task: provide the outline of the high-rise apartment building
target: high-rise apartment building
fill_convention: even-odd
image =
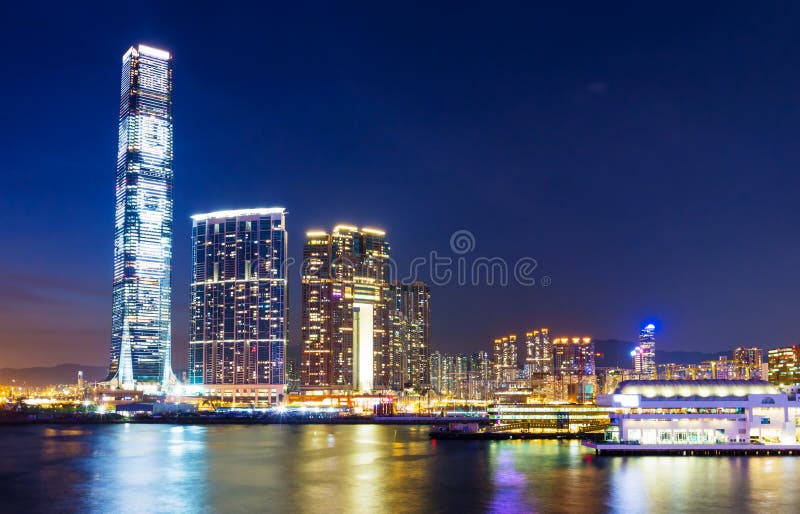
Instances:
[[[513,333],[508,336],[502,337],[494,340],[493,348],[495,372],[495,378],[498,387],[508,387],[517,381],[519,375],[518,362],[517,336]]]
[[[762,365],[763,357],[762,350],[757,347],[748,347],[739,346],[733,350],[733,360],[736,371],[736,378],[747,380],[762,380]]]
[[[800,345],[777,348],[768,350],[768,379],[770,383],[780,386],[787,386],[800,383]]]
[[[278,403],[285,391],[286,379],[287,310],[286,297],[286,237],[285,212],[283,208],[266,208],[214,212],[193,216],[192,245],[191,322],[189,362],[189,383],[203,385],[207,392],[235,401],[249,401],[260,404]]]
[[[596,384],[595,373],[595,351],[594,344],[590,338],[586,337],[581,338],[577,337],[569,338],[564,337],[553,339],[553,399],[557,401],[564,401],[574,403],[586,403],[592,401],[596,393],[595,388]]]
[[[526,337],[525,346],[526,350],[525,371],[526,378],[530,380],[540,380],[552,375],[552,344],[548,328],[543,328],[526,333]]]
[[[417,281],[407,285],[395,280],[387,291],[390,302],[389,316],[390,320],[390,335],[388,360],[389,386],[395,390],[410,388],[420,389],[430,386],[430,291],[428,284]]]
[[[172,62],[169,52],[142,45],[130,48],[123,56],[118,136],[114,245],[112,328],[109,372],[106,380],[116,387],[166,390],[174,380],[171,367],[171,278],[173,203],[173,128],[172,105]]]
[[[309,231],[305,242],[302,287],[302,339],[301,386],[308,391],[351,391],[366,392],[389,389],[392,375],[389,326],[388,263],[390,247],[382,230],[344,225],[337,225],[330,234],[323,231]]]
[[[655,359],[655,325],[649,324],[640,331],[638,346],[631,353],[635,373],[642,379],[657,379],[657,369]]]

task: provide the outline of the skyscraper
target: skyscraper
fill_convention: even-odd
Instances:
[[[191,384],[203,384],[208,392],[216,392],[225,399],[263,404],[277,403],[284,392],[286,381],[285,363],[287,306],[286,301],[286,239],[285,212],[283,208],[269,208],[213,212],[193,216],[192,245],[191,319],[189,369]],[[229,385],[242,386],[234,389],[241,395],[235,396]]]
[[[143,45],[129,49],[122,58],[122,76],[120,101],[114,244],[112,330],[109,372],[106,381],[123,388],[152,388],[165,389],[174,378],[171,367],[171,271],[173,204],[173,141],[171,56],[168,52]]]
[[[586,403],[594,399],[596,382],[595,371],[595,346],[591,339],[587,337],[581,338],[577,337],[571,338],[556,338],[553,342],[553,398],[557,401],[567,401],[573,403]]]
[[[530,380],[535,380],[542,379],[552,374],[552,344],[548,328],[544,328],[526,333],[526,339],[525,343],[526,349],[525,369],[526,377]]]
[[[390,249],[382,230],[339,225],[330,233],[322,231],[308,231],[304,250],[302,288],[302,333],[303,343],[301,369],[301,384],[304,390],[365,392],[390,388],[391,371],[389,333],[388,262]]]
[[[655,325],[649,324],[640,331],[639,338],[639,344],[631,353],[635,373],[643,379],[656,379],[657,375],[657,369],[655,361]]]
[[[427,284],[417,281],[407,285],[395,280],[389,288],[390,309],[389,314],[390,321],[389,362],[390,377],[389,382],[391,388],[397,390],[408,387],[412,387],[418,390],[430,385],[430,289]]]
[[[514,384],[518,378],[519,371],[518,366],[518,358],[517,337],[514,333],[508,336],[495,339],[493,348],[495,371],[495,378],[498,387],[508,387]]]

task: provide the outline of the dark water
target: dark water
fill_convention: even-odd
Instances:
[[[427,427],[381,426],[244,426],[178,427],[163,425],[116,425],[108,426],[52,427],[36,426],[0,427],[0,512],[514,512],[800,512],[800,457],[596,457],[576,442],[534,441],[484,442],[428,441]]]

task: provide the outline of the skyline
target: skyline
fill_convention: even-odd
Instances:
[[[798,244],[787,237],[797,214],[790,194],[798,178],[787,173],[795,161],[788,141],[754,129],[790,134],[797,122],[790,117],[797,71],[787,70],[765,89],[747,78],[760,67],[752,52],[739,62],[715,61],[744,92],[685,79],[682,88],[647,97],[656,77],[673,78],[664,65],[648,68],[653,75],[638,85],[585,65],[559,71],[546,52],[538,55],[547,65],[541,71],[520,63],[508,38],[486,42],[502,52],[498,64],[469,53],[477,48],[469,39],[475,20],[450,43],[439,40],[424,21],[421,34],[439,45],[430,57],[410,42],[378,38],[380,50],[356,53],[362,61],[337,62],[334,50],[321,51],[322,36],[296,51],[295,58],[312,55],[321,58],[304,69],[277,51],[268,55],[274,70],[236,67],[253,59],[272,40],[256,41],[228,32],[229,40],[201,46],[226,73],[208,74],[193,36],[178,37],[179,11],[167,6],[164,20],[118,34],[101,27],[97,42],[74,41],[72,49],[84,59],[73,69],[55,61],[38,40],[11,55],[12,65],[25,58],[41,67],[20,66],[18,79],[0,85],[5,96],[21,100],[10,106],[3,141],[10,186],[2,189],[7,228],[19,217],[26,223],[6,238],[16,251],[3,257],[1,339],[6,367],[58,364],[69,354],[84,364],[103,364],[108,354],[109,315],[113,218],[113,119],[119,53],[137,41],[173,52],[178,78],[175,95],[176,137],[173,302],[173,358],[178,369],[187,367],[191,214],[256,205],[286,205],[291,254],[298,258],[304,230],[344,222],[378,226],[392,233],[393,252],[403,264],[434,249],[447,251],[451,234],[466,229],[475,235],[475,255],[513,259],[532,255],[553,281],[551,287],[434,287],[431,348],[450,352],[483,350],[498,334],[549,325],[556,333],[587,333],[594,339],[634,340],[644,320],[657,319],[660,349],[714,352],[743,344],[767,348],[796,342],[793,257]],[[81,138],[57,136],[39,125],[45,111],[64,116],[61,105],[38,91],[40,68],[61,73],[69,84],[83,78],[84,90],[65,92],[82,119],[71,118]],[[299,276],[290,282],[291,356],[299,349]],[[749,96],[772,91],[769,122],[747,110]],[[382,50],[404,50],[395,69],[379,65]],[[34,243],[42,239],[58,247],[58,268]],[[686,57],[685,67],[672,73],[689,75],[707,62]],[[216,91],[219,105],[204,104],[203,116],[194,113],[198,100]],[[248,85],[256,73],[272,96],[262,107],[263,91]],[[333,175],[345,182],[316,192],[311,188]],[[359,198],[358,208],[335,200],[344,190]],[[604,135],[613,117],[625,143]],[[41,136],[49,152],[30,152],[34,133]],[[491,71],[506,71],[492,87],[480,78]],[[65,170],[82,169],[80,180],[60,181]],[[55,216],[66,231],[57,233],[42,222]],[[417,64],[428,70],[429,78],[408,77]],[[386,27],[397,30],[384,13],[370,13]],[[424,67],[453,62],[449,74]],[[220,169],[238,186],[213,180]],[[385,202],[389,190],[409,202]],[[336,71],[336,62],[346,71],[328,78],[319,70]],[[64,28],[54,27],[49,41],[64,37]],[[640,153],[642,146],[653,151],[652,163]],[[648,107],[661,116],[638,117]],[[522,30],[512,19],[493,20]],[[659,137],[635,137],[644,128]],[[486,179],[500,165],[499,181]],[[26,40],[18,28],[7,35]],[[46,349],[32,356],[30,346]],[[527,86],[539,95],[520,93]],[[642,53],[658,52],[645,44]]]

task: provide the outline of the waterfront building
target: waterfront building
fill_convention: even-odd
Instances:
[[[620,383],[613,394],[598,396],[597,405],[611,409],[611,426],[606,432],[606,441],[634,443],[659,446],[757,442],[767,443],[796,444],[796,420],[799,405],[796,398],[781,392],[773,385],[764,381],[724,380],[695,381],[691,380],[667,381],[633,380]]]
[[[438,395],[455,400],[486,401],[492,394],[495,373],[488,352],[483,351],[472,354],[447,354],[436,351],[431,354],[431,388]]]
[[[173,223],[173,127],[172,104],[172,60],[169,52],[140,44],[123,54],[118,135],[114,244],[112,328],[109,371],[105,380],[110,386],[128,389],[152,389],[165,390],[176,381],[171,368],[171,274]]]
[[[750,380],[763,380],[762,371],[763,357],[761,348],[755,347],[748,347],[739,346],[733,350],[733,362],[734,360],[736,378]]]
[[[553,339],[553,378],[552,399],[557,402],[580,403],[589,403],[594,400],[596,383],[595,376],[595,348],[591,338],[585,337],[561,338]]]
[[[515,383],[519,377],[518,358],[517,337],[514,333],[507,336],[495,339],[493,347],[495,374],[495,380],[498,388],[503,387],[509,387]]]
[[[419,390],[430,386],[430,290],[428,284],[417,281],[407,285],[395,280],[390,286],[388,294],[391,304],[389,311],[390,324],[389,359],[388,357],[389,384],[392,389],[397,390],[412,388]]]
[[[768,378],[770,383],[779,386],[787,386],[800,383],[800,345],[777,348],[768,350]]]
[[[486,401],[491,395],[493,378],[493,369],[490,352],[484,350],[471,354],[469,370],[470,374],[469,399],[472,400]]]
[[[286,291],[286,239],[285,210],[281,208],[259,208],[216,212],[193,215],[192,246],[191,320],[189,362],[189,383],[202,386],[208,395],[219,396],[224,400],[261,404],[280,403],[286,387],[286,326],[287,314]]]
[[[441,394],[443,377],[442,360],[442,353],[439,351],[432,352],[430,357],[431,381],[431,389],[437,394]]]
[[[655,325],[649,324],[640,331],[638,345],[631,353],[634,371],[643,379],[656,379],[657,373],[655,358]]]
[[[457,388],[458,368],[458,361],[457,356],[436,351],[431,355],[431,376],[432,388],[434,392],[442,396],[449,396],[455,394]]]
[[[488,415],[490,422],[494,425],[504,425],[513,430],[522,430],[530,432],[547,434],[568,433],[574,434],[605,429],[610,425],[609,408],[590,405],[558,405],[499,403],[488,406]]]
[[[390,389],[393,379],[393,354],[390,344],[388,278],[389,243],[385,241],[385,231],[338,224],[331,233],[316,230],[307,232],[304,248],[304,262],[302,284],[302,338],[301,387],[308,392],[365,392]]]
[[[544,379],[552,375],[552,343],[550,338],[549,329],[544,328],[526,333],[525,348],[526,348],[525,369],[525,378],[532,381]]]

